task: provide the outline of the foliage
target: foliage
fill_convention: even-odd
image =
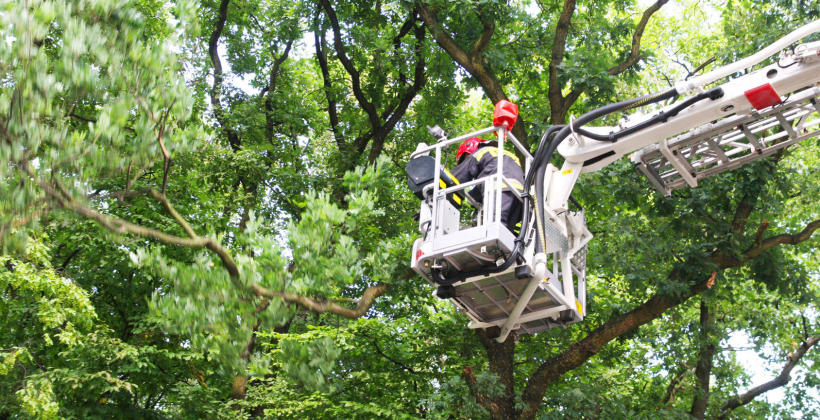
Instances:
[[[518,102],[528,144],[534,145],[547,125],[611,102],[663,89],[678,80],[746,55],[819,15],[812,2],[747,0],[658,2],[636,47],[631,48],[648,3],[628,0],[586,1],[270,1],[0,0],[0,370],[0,418],[301,418],[668,418],[719,417],[730,399],[776,376],[818,332],[819,253],[815,237],[775,247],[734,265],[761,240],[802,231],[820,215],[820,146],[815,140],[663,198],[624,160],[582,177],[573,194],[584,207],[594,239],[588,253],[588,313],[585,322],[496,344],[465,326],[468,319],[407,269],[419,201],[405,187],[403,167],[418,141],[431,142],[425,126],[440,125],[453,136],[489,125],[493,94]],[[789,418],[818,416],[818,352],[812,348],[801,356],[784,387],[728,412],[732,418]],[[655,300],[678,301],[645,323],[625,329],[593,350],[587,340]],[[576,368],[549,377],[543,393],[528,394],[540,373],[588,345]],[[696,401],[706,402],[703,416],[693,409]]]

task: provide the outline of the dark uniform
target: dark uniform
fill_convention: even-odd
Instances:
[[[495,141],[481,143],[476,151],[468,156],[452,171],[452,175],[461,183],[496,174],[498,165],[498,146]],[[501,222],[512,232],[516,225],[521,221],[522,211],[522,205],[518,196],[504,182],[503,186],[501,210]],[[524,174],[517,157],[514,153],[504,150],[502,174],[509,180],[513,187],[519,192],[523,192]],[[483,202],[484,184],[477,184],[470,192],[470,196],[479,203]]]

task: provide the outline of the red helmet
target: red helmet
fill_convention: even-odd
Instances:
[[[464,141],[459,147],[456,155],[457,163],[461,163],[461,159],[464,154],[471,154],[475,152],[478,148],[481,142],[485,142],[488,140],[476,137],[471,137]]]

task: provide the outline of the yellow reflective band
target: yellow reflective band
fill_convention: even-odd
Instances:
[[[572,168],[569,168],[564,170],[560,173],[563,175],[568,175],[572,173]]]
[[[524,189],[522,185],[516,181],[509,181],[509,186],[518,190],[523,191]],[[505,181],[505,186],[507,185]]]
[[[504,154],[514,160],[515,163],[519,166],[520,166],[520,162],[517,156],[512,152],[506,150],[505,149]]]
[[[444,168],[442,168],[445,173],[452,179],[456,186],[460,184],[460,182],[448,169]]]
[[[474,154],[475,159],[480,162],[480,161],[485,154],[489,152],[490,152],[491,148],[487,147],[481,149],[475,153]],[[494,154],[491,156],[495,156]]]
[[[458,195],[454,193],[449,193],[449,198],[453,200],[456,204],[460,206],[462,202],[462,200]],[[440,179],[440,188],[444,189],[448,187],[447,186],[444,180]]]
[[[576,298],[576,306],[577,312],[581,315],[583,315],[583,309],[581,304]]]
[[[488,152],[493,157],[497,157],[497,148],[489,147],[484,147],[474,154],[476,160],[480,162],[481,158]],[[520,166],[520,162],[517,156],[513,153],[509,151],[505,150],[504,154],[514,160],[517,165]]]

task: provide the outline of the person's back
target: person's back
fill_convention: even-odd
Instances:
[[[471,137],[463,142],[457,153],[458,166],[452,171],[453,176],[461,183],[496,174],[499,162],[498,147],[496,141],[489,141],[475,137]],[[501,222],[512,231],[521,220],[522,210],[521,200],[505,183],[502,195],[501,214]],[[511,152],[504,150],[503,160],[502,175],[507,178],[512,186],[519,192],[523,191],[524,174],[517,157]],[[471,189],[470,195],[475,201],[483,203],[483,196],[484,188],[482,183]]]

